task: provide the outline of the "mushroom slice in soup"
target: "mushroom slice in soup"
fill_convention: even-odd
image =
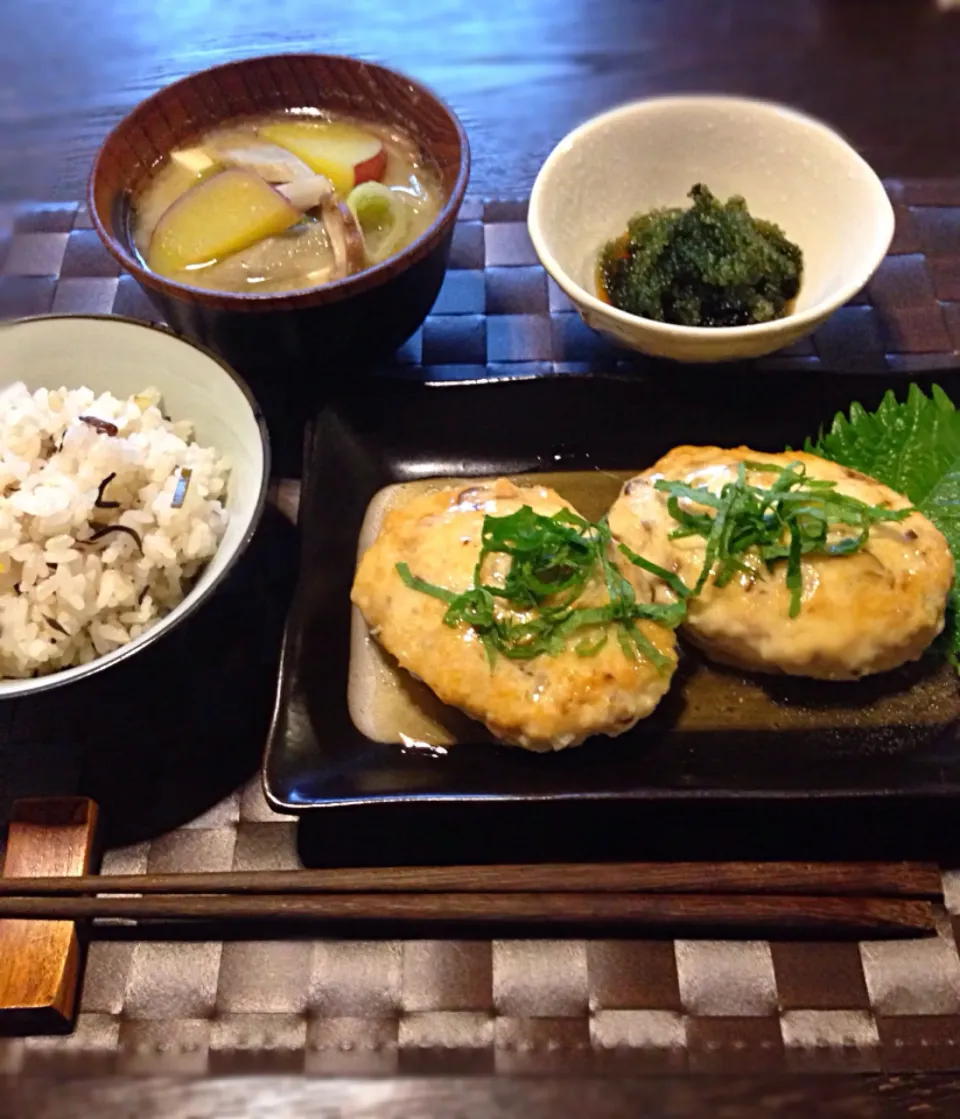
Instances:
[[[332,279],[341,279],[362,269],[365,264],[365,248],[362,234],[353,214],[345,204],[336,202],[332,197],[322,204],[321,215],[333,250],[335,261]]]
[[[307,177],[295,180],[277,187],[278,191],[294,206],[301,211],[306,212],[314,209],[322,203],[333,198],[336,193],[333,184],[326,176],[319,174],[311,174]]]
[[[237,166],[254,172],[272,184],[285,184],[307,179],[314,175],[310,167],[290,151],[275,144],[257,140],[245,145],[238,144],[215,148],[213,155],[218,161],[228,166]]]

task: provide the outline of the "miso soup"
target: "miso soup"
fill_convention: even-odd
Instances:
[[[133,201],[131,234],[146,267],[177,282],[219,291],[259,294],[313,287],[344,278],[394,256],[419,237],[434,221],[445,202],[439,174],[409,137],[395,129],[342,117],[286,113],[240,119],[208,132],[188,146],[171,152]]]

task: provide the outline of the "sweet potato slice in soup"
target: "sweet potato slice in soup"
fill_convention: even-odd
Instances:
[[[152,235],[147,252],[147,264],[156,272],[167,275],[222,258],[247,247],[270,235],[281,233],[300,219],[302,213],[276,190],[251,170],[235,168],[223,171],[198,183],[183,194],[163,213]]]
[[[327,176],[333,183],[341,200],[345,200],[350,191],[361,182],[380,178],[385,173],[387,158],[386,151],[380,138],[353,125],[337,121],[283,121],[261,127],[259,133],[262,137],[287,149],[309,166],[315,172]]]

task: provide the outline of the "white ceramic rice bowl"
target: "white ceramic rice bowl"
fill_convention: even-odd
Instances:
[[[529,233],[540,260],[590,326],[621,344],[644,353],[687,362],[710,362],[757,357],[787,346],[808,334],[862,288],[884,258],[895,230],[893,210],[881,181],[856,151],[830,127],[790,108],[770,102],[724,96],[690,95],[635,101],[592,118],[565,137],[545,161],[532,190],[528,222]],[[617,309],[597,298],[595,273],[599,250],[610,239],[623,233],[633,214],[664,206],[689,207],[688,190],[701,181],[720,199],[742,194],[753,216],[776,222],[804,252],[804,274],[794,313],[769,323],[729,328],[688,327],[656,322]]]
[[[265,424],[249,390],[231,370],[212,354],[162,328],[114,316],[43,316],[0,325],[0,391],[21,380],[29,390],[86,387],[125,398],[152,386],[161,392],[165,412],[173,421],[190,420],[198,444],[213,446],[229,458],[230,473],[225,504],[229,517],[220,545],[190,591],[177,606],[128,643],[85,664],[29,679],[0,678],[0,700],[17,697],[74,682],[126,659],[165,634],[196,609],[222,581],[253,536],[264,507],[270,468],[269,444]]]

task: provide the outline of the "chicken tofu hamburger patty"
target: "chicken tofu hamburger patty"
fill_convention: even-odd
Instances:
[[[749,549],[740,557],[751,570],[737,573],[721,588],[714,583],[716,565],[698,597],[690,599],[683,632],[715,660],[746,669],[845,681],[888,670],[917,659],[943,629],[947,599],[954,577],[954,561],[943,535],[925,516],[913,511],[902,520],[874,523],[861,550],[842,556],[811,553],[801,558],[800,610],[792,618],[785,560],[776,561],[771,570]],[[677,574],[689,588],[696,584],[705,561],[706,539],[701,534],[670,539],[678,525],[668,509],[668,494],[655,488],[659,479],[679,481],[719,494],[726,483],[735,481],[740,463],[761,463],[783,468],[801,462],[809,479],[835,482],[835,492],[874,506],[897,510],[909,508],[907,500],[868,476],[801,451],[769,455],[742,448],[679,446],[625,485],[608,518],[614,537],[659,565]],[[768,488],[779,474],[746,469],[747,484]],[[833,525],[829,540],[855,535],[847,526]],[[688,498],[681,498],[681,509],[711,513]],[[656,592],[658,599],[669,600],[673,594],[661,583]]]
[[[585,656],[580,635],[567,639],[560,651],[523,660],[496,655],[491,662],[476,630],[464,621],[452,626],[444,621],[447,603],[408,584],[398,571],[398,564],[406,564],[411,576],[459,595],[473,586],[485,517],[511,515],[526,506],[547,517],[570,507],[555,491],[544,487],[519,487],[503,479],[483,484],[448,488],[422,495],[388,513],[376,539],[360,560],[351,596],[377,641],[406,669],[427,684],[446,703],[454,705],[485,724],[501,740],[533,750],[548,751],[574,745],[595,734],[619,735],[652,712],[668,688],[676,662],[674,631],[657,622],[641,619],[635,625],[663,658],[659,667],[644,655],[628,655],[614,635],[593,634],[589,640],[600,647]],[[575,604],[579,608],[607,605],[610,599],[598,565]],[[481,573],[484,583],[501,586],[512,561],[507,554],[486,555]],[[640,573],[636,600],[651,602],[653,581]],[[511,620],[526,620],[510,603],[497,598],[497,612],[511,612]]]

